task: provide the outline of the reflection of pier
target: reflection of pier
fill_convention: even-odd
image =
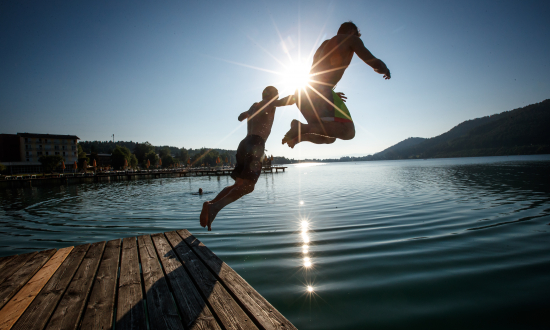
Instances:
[[[297,329],[231,268],[185,229],[161,234],[147,235],[71,247],[0,258],[0,329],[112,329],[113,324],[118,329]]]
[[[139,179],[166,178],[175,177],[210,176],[226,176],[231,174],[233,168],[197,168],[193,169],[163,170],[120,171],[101,172],[53,174],[41,175],[9,175],[0,180],[0,188],[11,187],[26,187],[36,185],[62,184],[69,183],[101,182],[120,181]],[[262,173],[273,173],[273,169],[277,174],[279,169],[284,172],[287,167],[278,167],[270,166],[262,168]]]

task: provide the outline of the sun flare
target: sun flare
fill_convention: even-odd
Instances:
[[[306,63],[302,62],[295,62],[288,66],[287,66],[286,70],[282,72],[283,78],[282,84],[285,90],[293,91],[297,89],[305,87],[310,81],[309,67]]]

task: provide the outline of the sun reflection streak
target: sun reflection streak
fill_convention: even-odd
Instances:
[[[331,101],[329,100],[323,95],[319,92],[313,87],[310,85],[308,85],[311,89],[328,103],[330,104],[343,115],[346,117],[351,120],[351,117],[348,115],[337,106]]]
[[[324,126],[323,122],[320,118],[315,108],[307,90],[304,90],[305,94],[309,101],[313,111],[318,121],[321,125],[321,127],[326,136],[327,135],[326,130]],[[308,85],[312,90],[313,88],[309,83]],[[319,94],[320,94],[315,89],[314,91]]]
[[[246,64],[233,61],[224,59],[209,55],[203,55],[217,60],[218,60],[237,65],[253,69],[270,73],[278,75],[283,75],[281,72],[267,69],[262,68]]]
[[[276,31],[278,35],[285,50],[285,52],[288,56],[291,63],[293,62],[292,58],[289,52],[288,51],[288,47],[287,47],[277,26],[273,17],[269,11],[268,13]]]
[[[278,63],[286,69],[289,68],[283,62],[278,59],[273,55],[266,49],[263,47],[253,39],[249,36],[247,36],[249,40],[250,40],[258,47],[266,53]]]

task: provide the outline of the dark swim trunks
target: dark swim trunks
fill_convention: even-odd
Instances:
[[[256,183],[261,173],[263,156],[264,156],[265,142],[263,138],[257,135],[249,135],[241,141],[238,147],[236,157],[237,163],[231,175],[233,179],[239,178],[243,179],[250,180]]]

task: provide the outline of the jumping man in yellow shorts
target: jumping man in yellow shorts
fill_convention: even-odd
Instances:
[[[390,71],[382,61],[373,56],[360,39],[361,35],[356,25],[350,21],[341,25],[336,36],[323,42],[314,55],[312,66],[310,70],[311,81],[307,87],[297,90],[294,95],[297,105],[307,122],[304,124],[296,120],[292,120],[290,129],[281,142],[293,148],[297,143],[307,141],[317,144],[327,144],[334,143],[336,139],[349,140],[355,137],[355,128],[350,114],[344,103],[345,98],[342,93],[333,92],[334,87],[340,80],[355,54],[378,73],[383,75],[384,79],[391,79]]]

